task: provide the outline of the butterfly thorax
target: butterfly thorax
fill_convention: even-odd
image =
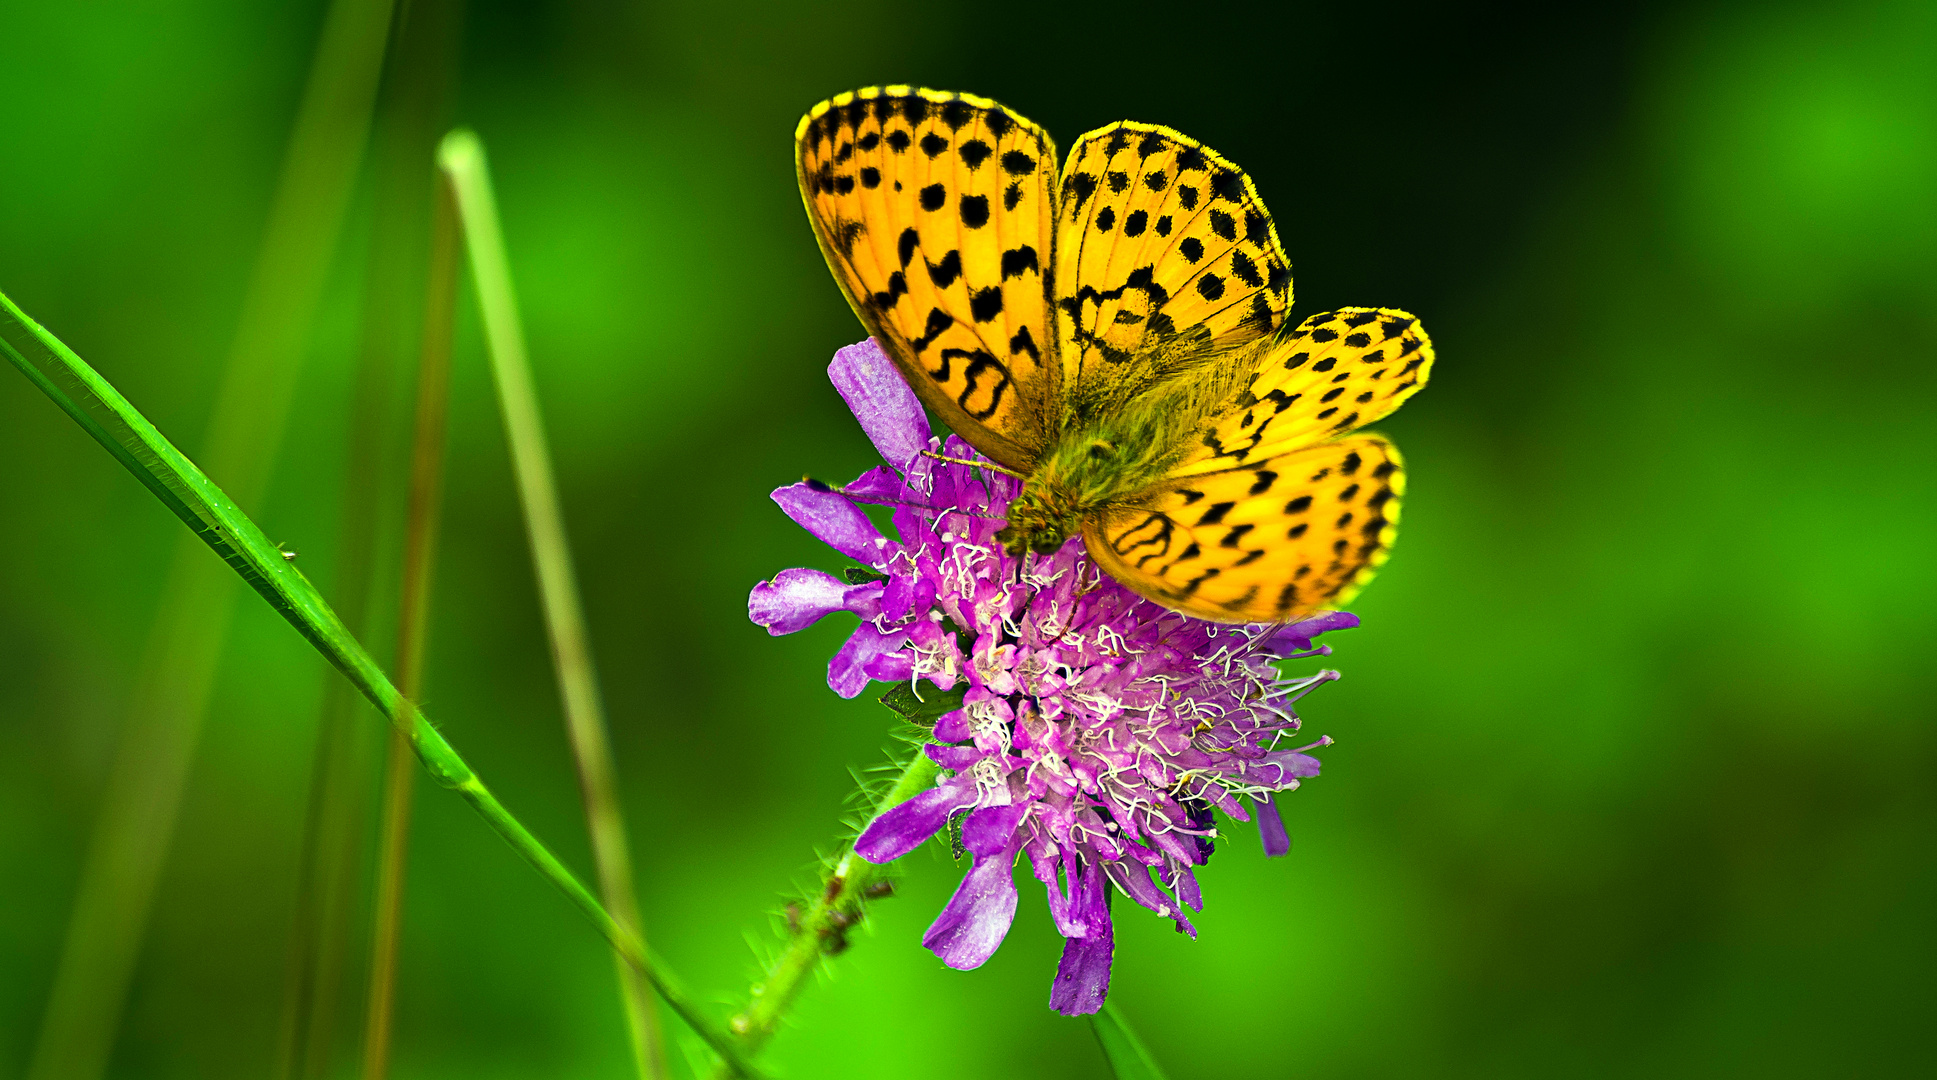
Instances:
[[[1008,527],[997,536],[1011,554],[1019,556],[1029,549],[1047,555],[1059,549],[1067,538],[1080,532],[1083,521],[1131,504],[1172,466],[1181,449],[1174,417],[1166,417],[1161,410],[1132,408],[1102,420],[1072,426],[1043,456],[1008,509]]]

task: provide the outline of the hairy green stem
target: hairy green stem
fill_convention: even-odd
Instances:
[[[443,736],[393,684],[314,587],[237,505],[85,362],[0,293],[0,352],[102,445],[335,666],[402,732],[436,783],[457,791],[494,830],[564,894],[716,1052],[743,1076],[755,1076],[737,1040],[709,1020],[651,956],[633,931],[617,922],[568,869],[497,800]]]
[[[525,521],[568,732],[580,780],[590,836],[605,906],[615,919],[644,938],[632,880],[631,861],[604,710],[592,657],[582,602],[529,361],[484,148],[474,132],[452,131],[439,147],[438,164],[453,193],[461,221]],[[647,1080],[662,1080],[667,1075],[654,1003],[638,974],[619,957],[614,959],[637,1072]]]
[[[846,949],[848,931],[864,917],[873,887],[884,880],[887,869],[859,858],[849,845],[823,875],[817,893],[801,908],[789,911],[789,939],[762,979],[751,988],[747,1006],[728,1023],[750,1052],[757,1052],[773,1036],[780,1022],[822,960]],[[872,807],[871,818],[934,786],[939,767],[918,748],[884,796]]]

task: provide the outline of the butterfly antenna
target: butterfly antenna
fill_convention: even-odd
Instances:
[[[1001,473],[1023,481],[1028,479],[1026,475],[1017,471],[986,460],[975,460],[955,458],[923,449],[922,455],[943,462],[981,468],[987,470]]]
[[[930,513],[939,517],[953,514],[996,521],[1007,521],[1005,517],[980,513],[960,508],[939,508],[896,500],[862,496],[853,493],[843,487],[806,476],[802,480],[810,489],[821,492],[831,492],[839,494],[851,501],[870,505],[898,507]]]

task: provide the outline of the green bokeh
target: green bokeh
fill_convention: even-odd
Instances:
[[[831,350],[860,336],[812,244],[790,176],[788,137],[801,109],[841,88],[902,79],[995,95],[1061,139],[1124,116],[1176,125],[1246,166],[1274,212],[1297,274],[1300,314],[1344,303],[1400,304],[1422,315],[1442,356],[1435,384],[1387,424],[1412,470],[1403,541],[1334,657],[1347,678],[1309,700],[1307,729],[1337,737],[1322,776],[1285,801],[1294,851],[1267,863],[1243,827],[1210,864],[1196,943],[1133,911],[1120,916],[1114,997],[1173,1076],[1900,1076],[1931,1072],[1937,912],[1937,569],[1937,14],[1924,2],[1581,9],[1289,5],[1244,16],[1169,4],[788,5],[728,0],[676,6],[476,3],[468,11],[457,115],[489,143],[613,722],[649,935],[721,1012],[743,993],[778,898],[837,834],[852,767],[880,760],[886,712],[827,693],[822,670],[845,625],[773,640],[744,620],[747,588],[784,566],[838,564],[765,499],[803,472],[844,479],[870,455],[822,373]],[[76,348],[192,454],[208,414],[321,16],[321,4],[0,4],[7,139],[0,146],[0,288]],[[0,856],[0,1077],[24,1068],[40,1020],[81,858],[178,524],[22,379],[0,381]],[[297,859],[324,669],[287,625],[250,600],[238,619],[114,1061],[119,1077],[262,1077],[278,1039]],[[627,1058],[608,956],[583,921],[446,792],[420,790],[398,1016],[398,1077],[624,1076]],[[578,868],[590,863],[504,448],[474,328],[458,352],[447,514],[426,696],[433,712],[503,798]],[[1034,892],[998,956],[976,973],[948,972],[918,942],[960,872],[925,850],[772,1048],[787,1076],[1102,1077],[1088,1030],[1045,1009],[1058,941]],[[365,197],[336,269],[273,492],[253,513],[329,591],[370,216]]]

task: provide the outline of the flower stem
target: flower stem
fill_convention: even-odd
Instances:
[[[741,1076],[756,1076],[738,1042],[704,1015],[631,930],[618,923],[564,865],[498,802],[457,752],[411,702],[402,695],[315,588],[237,505],[90,366],[0,293],[0,352],[135,476],[340,671],[407,738],[420,761],[440,785],[457,791],[512,847],[580,909],[606,939],[659,991],[671,1008]]]
[[[460,252],[456,212],[446,184],[435,184],[419,369],[398,623],[397,665],[399,689],[407,699],[419,696],[444,466],[450,365]],[[364,1044],[362,1080],[384,1080],[388,1073],[407,848],[415,775],[409,742],[399,731],[392,731],[386,768]]]
[[[818,891],[798,917],[790,920],[791,937],[760,982],[751,987],[749,1004],[728,1023],[750,1053],[756,1052],[775,1034],[778,1024],[824,956],[835,955],[847,947],[847,932],[864,917],[871,886],[881,879],[887,870],[857,857],[849,846],[822,876]],[[918,748],[888,791],[871,810],[871,818],[933,787],[939,767]]]
[[[461,129],[448,134],[439,149],[438,164],[458,208],[522,506],[568,733],[577,765],[604,905],[615,920],[643,938],[609,737],[578,586],[496,208],[484,148],[475,133]],[[654,1003],[641,979],[621,958],[614,958],[637,1071],[646,1080],[662,1080],[667,1075]]]

